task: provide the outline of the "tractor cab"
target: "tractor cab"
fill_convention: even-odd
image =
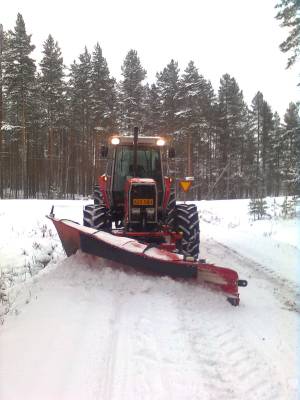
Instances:
[[[107,156],[110,161],[107,165],[106,174],[99,177],[99,205],[103,199],[107,209],[109,209],[113,221],[118,225],[127,227],[128,229],[139,230],[149,230],[158,229],[163,222],[165,211],[170,195],[171,180],[163,175],[169,171],[164,171],[164,166],[167,167],[163,161],[163,152],[166,151],[166,139],[159,137],[151,137],[139,136],[136,129],[133,136],[112,136],[109,140],[109,146],[103,146],[102,151],[102,155]]]
[[[157,188],[158,203],[161,203],[163,192],[163,176],[162,163],[161,146],[157,146],[157,138],[139,138],[139,142],[136,151],[136,163],[135,160],[135,151],[133,141],[133,137],[124,137],[122,138],[118,138],[121,142],[115,146],[113,158],[111,186],[113,203],[117,206],[124,206],[124,195],[125,185],[128,179],[134,178],[147,179],[152,179],[155,181]]]

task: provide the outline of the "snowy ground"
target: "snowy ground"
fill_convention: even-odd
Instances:
[[[295,400],[300,398],[299,379],[300,364],[299,324],[300,298],[299,259],[299,219],[287,220],[275,219],[253,222],[249,220],[246,200],[198,202],[201,221],[201,257],[222,266],[227,266],[237,270],[241,278],[247,279],[250,286],[241,289],[241,306],[236,308],[229,305],[222,296],[204,287],[182,281],[150,276],[136,272],[126,267],[79,253],[69,258],[65,257],[54,229],[45,217],[54,202],[56,216],[81,221],[83,201],[1,200],[0,205],[0,267],[1,271],[0,338],[0,399],[7,400],[29,399],[191,399],[279,399]]]

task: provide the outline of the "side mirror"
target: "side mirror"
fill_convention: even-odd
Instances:
[[[101,156],[104,158],[106,158],[108,154],[108,147],[104,145],[102,145],[101,148]]]
[[[172,148],[169,148],[168,153],[168,157],[171,158],[175,158],[175,150],[172,146]]]

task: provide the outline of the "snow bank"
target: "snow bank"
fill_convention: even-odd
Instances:
[[[83,201],[64,201],[42,200],[0,200],[0,301],[0,318],[10,309],[16,309],[16,305],[21,297],[26,302],[30,295],[29,291],[24,295],[20,296],[20,288],[22,284],[33,277],[50,264],[55,264],[66,257],[53,224],[45,217],[50,211],[53,204],[55,205],[55,211],[59,217],[66,217],[81,222]]]
[[[197,207],[200,215],[201,235],[202,239],[211,238],[233,249],[244,256],[253,260],[258,264],[265,267],[292,282],[299,282],[300,274],[300,218],[286,219],[279,217],[277,212],[277,216],[261,220],[253,221],[248,212],[248,208],[249,200],[234,200],[204,201],[197,202]],[[273,199],[268,199],[270,210],[273,203]],[[284,198],[279,198],[276,203],[281,204]]]

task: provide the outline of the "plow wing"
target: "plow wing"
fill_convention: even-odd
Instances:
[[[71,256],[79,249],[84,252],[92,255],[102,257],[114,261],[142,270],[164,275],[200,281],[211,285],[225,294],[229,302],[233,305],[239,305],[239,299],[238,286],[246,286],[248,282],[239,280],[237,272],[227,268],[218,267],[214,265],[198,261],[187,261],[183,255],[160,249],[154,246],[141,243],[134,239],[126,237],[122,237],[106,232],[83,226],[73,221],[62,219],[57,219],[50,215],[48,217],[54,224],[59,236],[67,256]]]

